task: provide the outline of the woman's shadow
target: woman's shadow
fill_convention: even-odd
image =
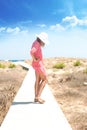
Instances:
[[[13,102],[12,105],[24,105],[35,104],[39,104],[37,102],[31,101],[29,102]]]

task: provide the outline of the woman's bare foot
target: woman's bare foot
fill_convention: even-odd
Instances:
[[[45,100],[44,100],[40,98],[36,98],[35,97],[34,102],[37,102],[41,104],[44,104]]]

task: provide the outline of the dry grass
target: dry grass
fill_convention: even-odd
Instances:
[[[0,71],[0,125],[1,125],[7,113],[14,98],[17,92],[20,87],[26,73],[26,71],[25,71],[20,67],[19,66],[15,68],[9,68],[10,63],[4,62],[6,63],[2,63],[5,64],[6,67],[5,68],[1,68]]]
[[[73,66],[73,63],[77,60],[75,59],[63,59],[63,62],[66,64],[66,68],[65,68],[61,70],[57,69],[55,71],[52,67],[54,65],[54,61],[53,64],[51,67],[51,74],[49,70],[48,71],[48,77],[49,85],[56,99],[65,115],[73,130],[87,130],[87,92],[87,86],[83,85],[85,84],[83,83],[87,81],[87,74],[85,70],[86,70],[87,60],[85,60],[81,59],[82,66],[76,66],[78,67]],[[58,62],[58,58],[57,61],[55,58],[55,63]],[[60,63],[62,60],[62,59],[60,59]]]
[[[87,130],[87,86],[83,84],[85,83],[83,82],[87,82],[87,59],[66,58],[51,58],[49,59],[44,59],[44,62],[47,70],[48,78],[48,83],[51,90],[65,115],[73,130]],[[1,124],[11,104],[13,99],[17,92],[21,84],[26,73],[27,72],[20,67],[17,67],[12,69],[10,68],[0,69],[0,122]],[[61,69],[57,69],[52,67],[56,64],[58,63],[64,63],[65,65],[65,67]],[[75,63],[79,60],[81,64],[78,66],[74,66],[74,62]],[[31,61],[25,61],[30,64],[31,64]]]

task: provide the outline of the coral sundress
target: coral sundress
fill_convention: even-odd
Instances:
[[[37,73],[44,73],[42,74],[46,75],[46,71],[44,65],[43,64],[43,60],[42,51],[40,43],[36,40],[36,42],[35,40],[31,48],[30,54],[34,56],[35,58],[39,58],[41,60],[38,61],[34,61],[33,59],[32,63],[32,66]]]

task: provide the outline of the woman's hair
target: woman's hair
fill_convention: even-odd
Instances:
[[[37,37],[37,41],[39,42],[41,46],[42,46],[46,45]]]
[[[41,41],[37,36],[37,40],[40,44],[41,42]]]

